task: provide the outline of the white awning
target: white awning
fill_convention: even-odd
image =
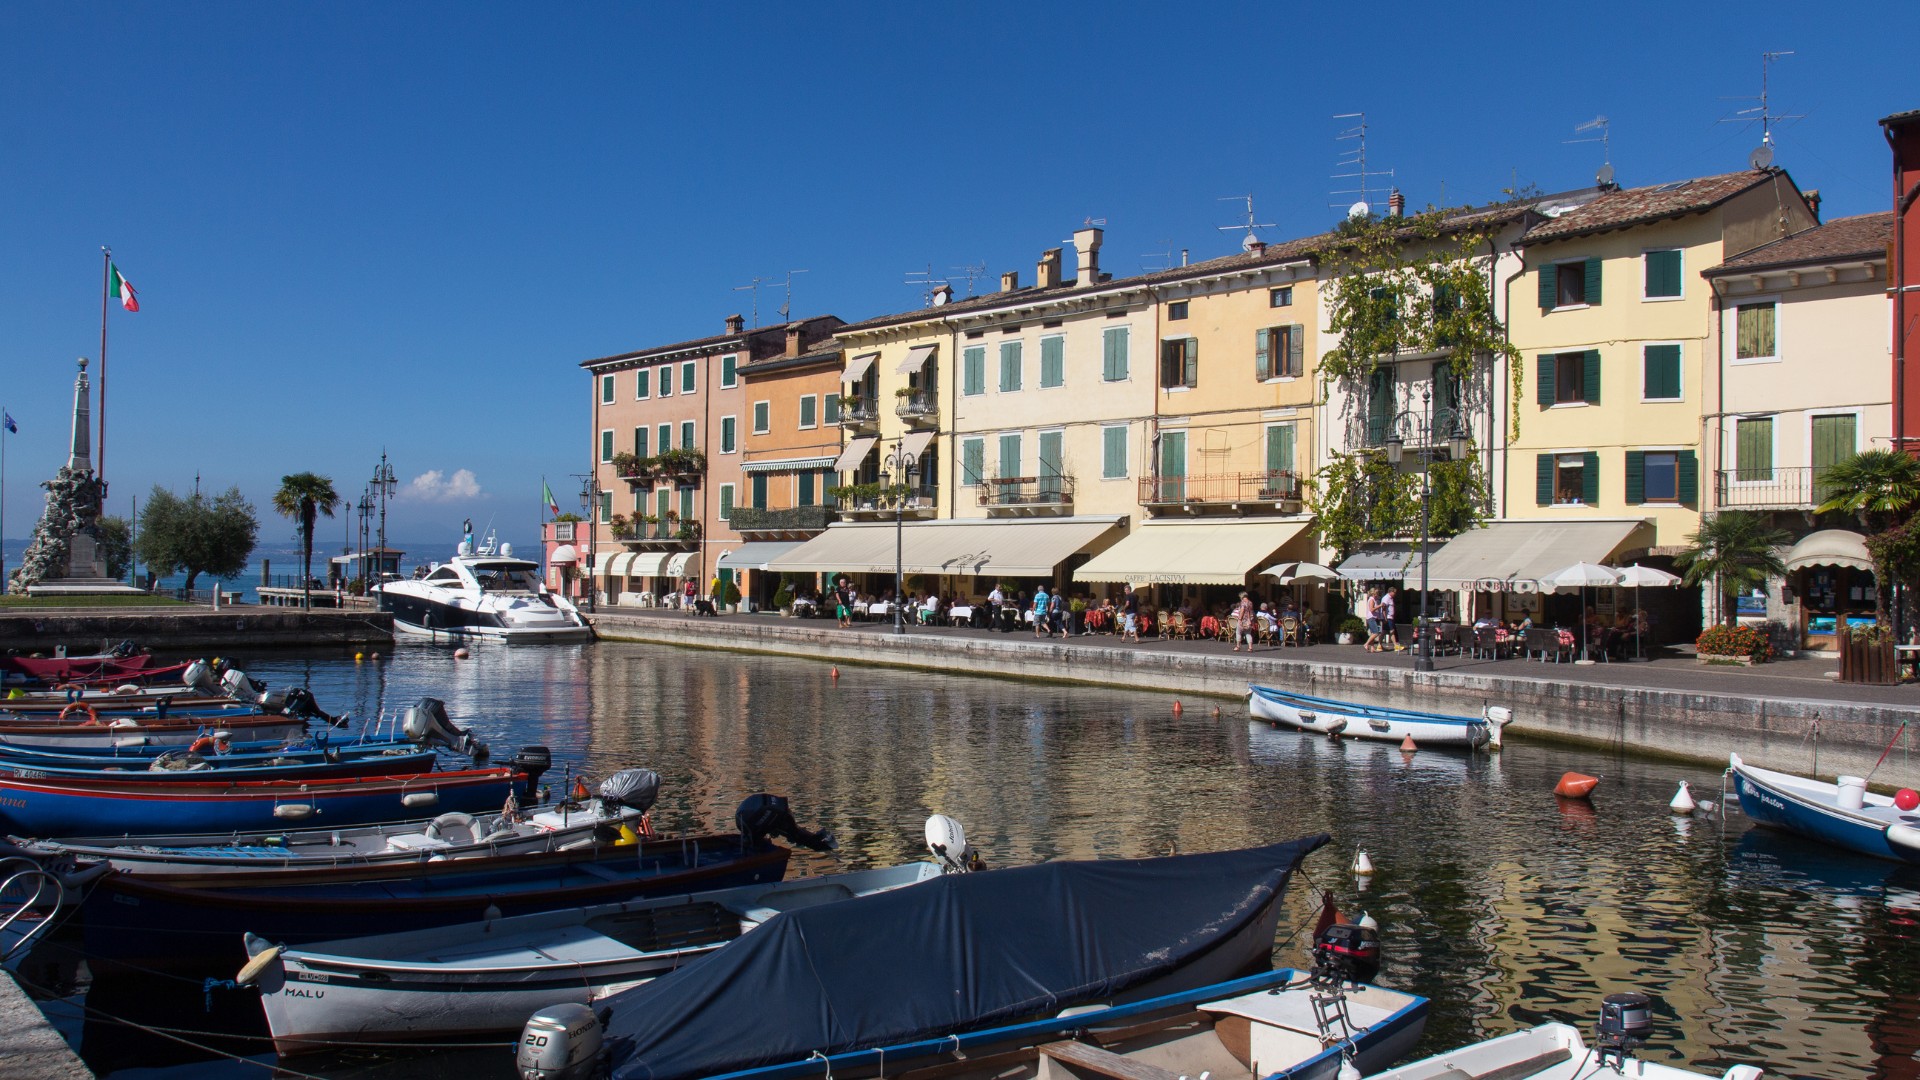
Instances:
[[[1497,521],[1475,528],[1452,539],[1432,555],[1429,579],[1431,588],[1524,593],[1552,591],[1540,580],[1576,562],[1607,563],[1633,534],[1647,526],[1643,519],[1612,519],[1580,522],[1528,521]]]
[[[695,552],[678,552],[665,560],[664,576],[675,578],[683,577],[689,562],[694,558]]]
[[[769,561],[780,557],[800,545],[801,541],[760,541],[745,543],[721,555],[717,564],[737,571],[748,570],[765,570]]]
[[[843,385],[850,385],[860,382],[874,365],[879,356],[879,352],[870,352],[854,357],[848,361],[841,378]]]
[[[651,552],[631,552],[621,551],[604,561],[596,560],[598,568],[595,575],[610,578],[644,578],[660,576],[661,566],[666,557],[665,553]]]
[[[1863,535],[1850,530],[1830,529],[1813,532],[1794,544],[1786,556],[1785,565],[1790,571],[1817,566],[1839,566],[1871,572],[1874,568],[1872,557],[1865,547]]]
[[[1342,579],[1360,581],[1391,581],[1404,580],[1417,583],[1420,571],[1421,558],[1415,553],[1417,542],[1384,542],[1364,545],[1336,567]]]
[[[934,438],[934,431],[914,431],[905,435],[901,444],[903,455],[912,457],[917,461]]]
[[[630,557],[632,553],[623,548],[616,547],[597,551],[594,560],[594,574],[598,576],[607,574],[612,564],[613,560]]]
[[[833,464],[833,472],[845,472],[857,469],[879,440],[874,436],[860,436],[851,440],[844,451]]]
[[[1021,521],[989,520],[918,522],[902,525],[897,535],[903,573],[1019,577],[1051,577],[1060,563],[1099,540],[1123,520],[1117,517],[1077,518]],[[896,525],[889,523],[834,523],[824,532],[765,564],[768,570],[795,572],[892,572],[896,565]]]
[[[555,548],[548,558],[548,564],[553,565],[577,564],[579,557],[577,549],[572,544],[564,544]]]
[[[1310,526],[1309,518],[1268,520],[1146,524],[1075,571],[1074,580],[1084,582],[1130,582],[1137,585],[1160,584],[1244,585],[1250,572],[1274,562],[1276,554]]]
[[[800,458],[790,458],[752,461],[741,464],[742,471],[747,474],[813,471],[830,468],[835,462],[837,457],[831,455]]]
[[[936,349],[937,345],[929,344],[916,346],[910,350],[905,358],[897,368],[897,373],[908,374],[919,371]]]

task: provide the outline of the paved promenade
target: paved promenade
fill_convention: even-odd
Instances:
[[[85,1080],[93,1075],[50,1024],[38,1006],[18,985],[10,974],[0,973],[0,1031],[5,1032],[4,1050],[0,1050],[0,1080]]]

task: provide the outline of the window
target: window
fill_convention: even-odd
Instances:
[[[737,357],[733,355],[727,355],[722,358],[721,373],[721,388],[734,388],[737,384]]]
[[[770,401],[754,401],[752,408],[752,431],[756,434],[766,434],[770,432]]]
[[[1293,291],[1290,286],[1270,289],[1269,298],[1270,307],[1284,307],[1291,306],[1293,301]]]
[[[1683,297],[1682,266],[1682,253],[1678,248],[1645,252],[1644,258],[1644,288],[1643,297],[1648,300],[1677,299]]]
[[[1770,481],[1774,479],[1774,419],[1770,417],[1758,418],[1743,418],[1736,421],[1736,481],[1744,483]]]
[[[1129,328],[1124,326],[1106,328],[1103,335],[1103,381],[1125,381],[1129,376]]]
[[[839,395],[830,393],[823,396],[823,424],[834,425],[840,423]]]
[[[637,426],[633,432],[633,453],[638,458],[645,458],[649,456],[648,442],[649,430],[646,426]]]
[[[725,454],[735,453],[737,449],[737,417],[729,415],[721,417],[720,453]]]
[[[1650,401],[1659,400],[1680,400],[1682,396],[1681,349],[1680,344],[1650,344],[1643,348],[1643,398]]]
[[[981,346],[967,347],[963,352],[963,393],[967,395],[984,395],[984,364],[985,348]]]
[[[603,524],[610,523],[612,515],[612,503],[613,493],[609,491],[600,491],[597,498],[599,522]]]
[[[695,437],[695,420],[687,420],[680,423],[680,448],[690,450],[696,448]]]
[[[1366,446],[1382,446],[1393,430],[1395,417],[1397,413],[1395,399],[1396,375],[1392,366],[1375,366],[1369,374],[1366,419]]]
[[[635,399],[642,400],[649,398],[651,387],[651,372],[647,369],[641,369],[635,372]]]
[[[756,509],[766,509],[768,498],[768,478],[766,473],[755,473],[751,478],[750,487],[751,506]]]
[[[1003,342],[1000,348],[999,381],[999,389],[1001,393],[1016,392],[1021,389],[1022,377],[1022,347],[1020,341]]]
[[[610,428],[600,432],[600,462],[611,462],[614,452],[614,433]]]
[[[1293,490],[1292,478],[1295,468],[1295,443],[1296,431],[1294,423],[1269,425],[1266,430],[1266,467],[1267,477],[1262,497],[1284,497]]]
[[[731,483],[724,483],[719,486],[719,508],[718,513],[719,519],[725,521],[730,519],[735,497],[735,485]]]
[[[1739,305],[1736,309],[1736,338],[1735,359],[1740,360],[1771,360],[1777,357],[1776,305],[1771,302]]]
[[[691,394],[695,392],[697,363],[693,361],[686,361],[681,366],[681,393],[686,394]]]
[[[655,503],[655,515],[658,519],[656,536],[663,537],[670,535],[667,520],[671,507],[671,491],[665,487],[657,489]]]
[[[1058,387],[1064,384],[1064,337],[1056,335],[1041,339],[1041,367],[1040,384],[1042,388]]]
[[[600,400],[602,404],[611,404],[614,400],[614,376],[610,375],[601,376],[600,385]]]
[[[1255,366],[1256,379],[1263,381],[1273,378],[1299,377],[1303,370],[1304,325],[1293,324],[1256,331]]]
[[[1590,452],[1539,454],[1537,460],[1539,487],[1537,502],[1542,505],[1585,505],[1598,501],[1598,454]]]
[[[809,394],[799,397],[799,411],[798,426],[802,429],[809,429],[817,427],[817,395]]]
[[[1191,338],[1162,340],[1161,352],[1160,385],[1164,388],[1197,387],[1197,366],[1198,348],[1197,339]]]
[[[1102,432],[1103,462],[1102,473],[1103,479],[1118,479],[1127,477],[1127,446],[1128,428],[1123,425],[1103,427]]]
[[[1537,403],[1544,407],[1562,404],[1580,404],[1597,405],[1600,401],[1600,354],[1596,349],[1582,352],[1542,354],[1537,359]]]
[[[797,474],[797,506],[812,506],[815,502],[815,484],[816,474],[811,471],[804,471]]]
[[[1168,321],[1186,320],[1189,314],[1189,301],[1180,301],[1168,304]]]
[[[671,365],[662,365],[657,370],[658,396],[663,397],[671,396],[673,389],[673,370]]]
[[[977,486],[981,483],[984,473],[984,439],[975,437],[962,440],[961,445],[962,466],[961,471],[961,486]]]
[[[1019,433],[1003,434],[999,437],[999,456],[997,477],[1004,479],[1011,479],[1021,476],[1021,463],[1022,437]]]
[[[1601,301],[1601,261],[1598,257],[1579,261],[1544,264],[1539,271],[1539,306],[1545,310],[1561,308],[1598,305]]]
[[[1039,495],[1044,502],[1060,502],[1064,492],[1063,449],[1064,433],[1058,430],[1041,432],[1038,437],[1037,486]]]
[[[694,518],[694,489],[690,487],[678,487],[679,499],[679,515],[683,525],[692,522]]]
[[[672,423],[662,423],[657,426],[656,433],[656,453],[663,453],[673,447],[673,434]]]
[[[1697,502],[1697,455],[1692,450],[1626,451],[1625,497],[1628,504],[1675,504],[1692,505]]]

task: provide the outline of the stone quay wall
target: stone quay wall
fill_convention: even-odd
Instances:
[[[63,644],[74,654],[93,652],[127,640],[155,652],[176,653],[204,650],[334,647],[390,644],[394,637],[390,613],[361,610],[300,610],[238,606],[216,610],[207,608],[117,609],[112,611],[32,610],[0,614],[0,650],[46,653]]]

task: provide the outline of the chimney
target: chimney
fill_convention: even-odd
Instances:
[[[1019,289],[1018,271],[1009,271],[1002,274],[1000,292],[1009,293]]]
[[[1403,217],[1407,200],[1397,187],[1391,189],[1388,199],[1389,216],[1395,218]]]
[[[1181,249],[1181,258],[1180,265],[1184,267],[1189,265],[1189,249]]]
[[[725,321],[726,333],[730,335],[735,335],[743,333],[745,328],[744,316],[736,313],[727,317]]]
[[[1098,255],[1103,239],[1103,229],[1089,226],[1073,232],[1073,240],[1077,253],[1077,266],[1076,287],[1083,288],[1096,284],[1101,280],[1098,265]]]
[[[786,339],[785,356],[790,357],[796,357],[802,355],[805,350],[804,345],[804,322],[793,322],[786,327]]]
[[[1817,223],[1820,218],[1820,212],[1822,201],[1820,189],[1811,189],[1802,193]]]
[[[1257,239],[1250,238],[1245,245],[1245,250],[1249,255],[1257,257],[1263,255],[1267,246],[1265,242]]]
[[[1058,287],[1061,282],[1061,273],[1063,248],[1055,248],[1044,251],[1038,264],[1036,286],[1043,289]]]

